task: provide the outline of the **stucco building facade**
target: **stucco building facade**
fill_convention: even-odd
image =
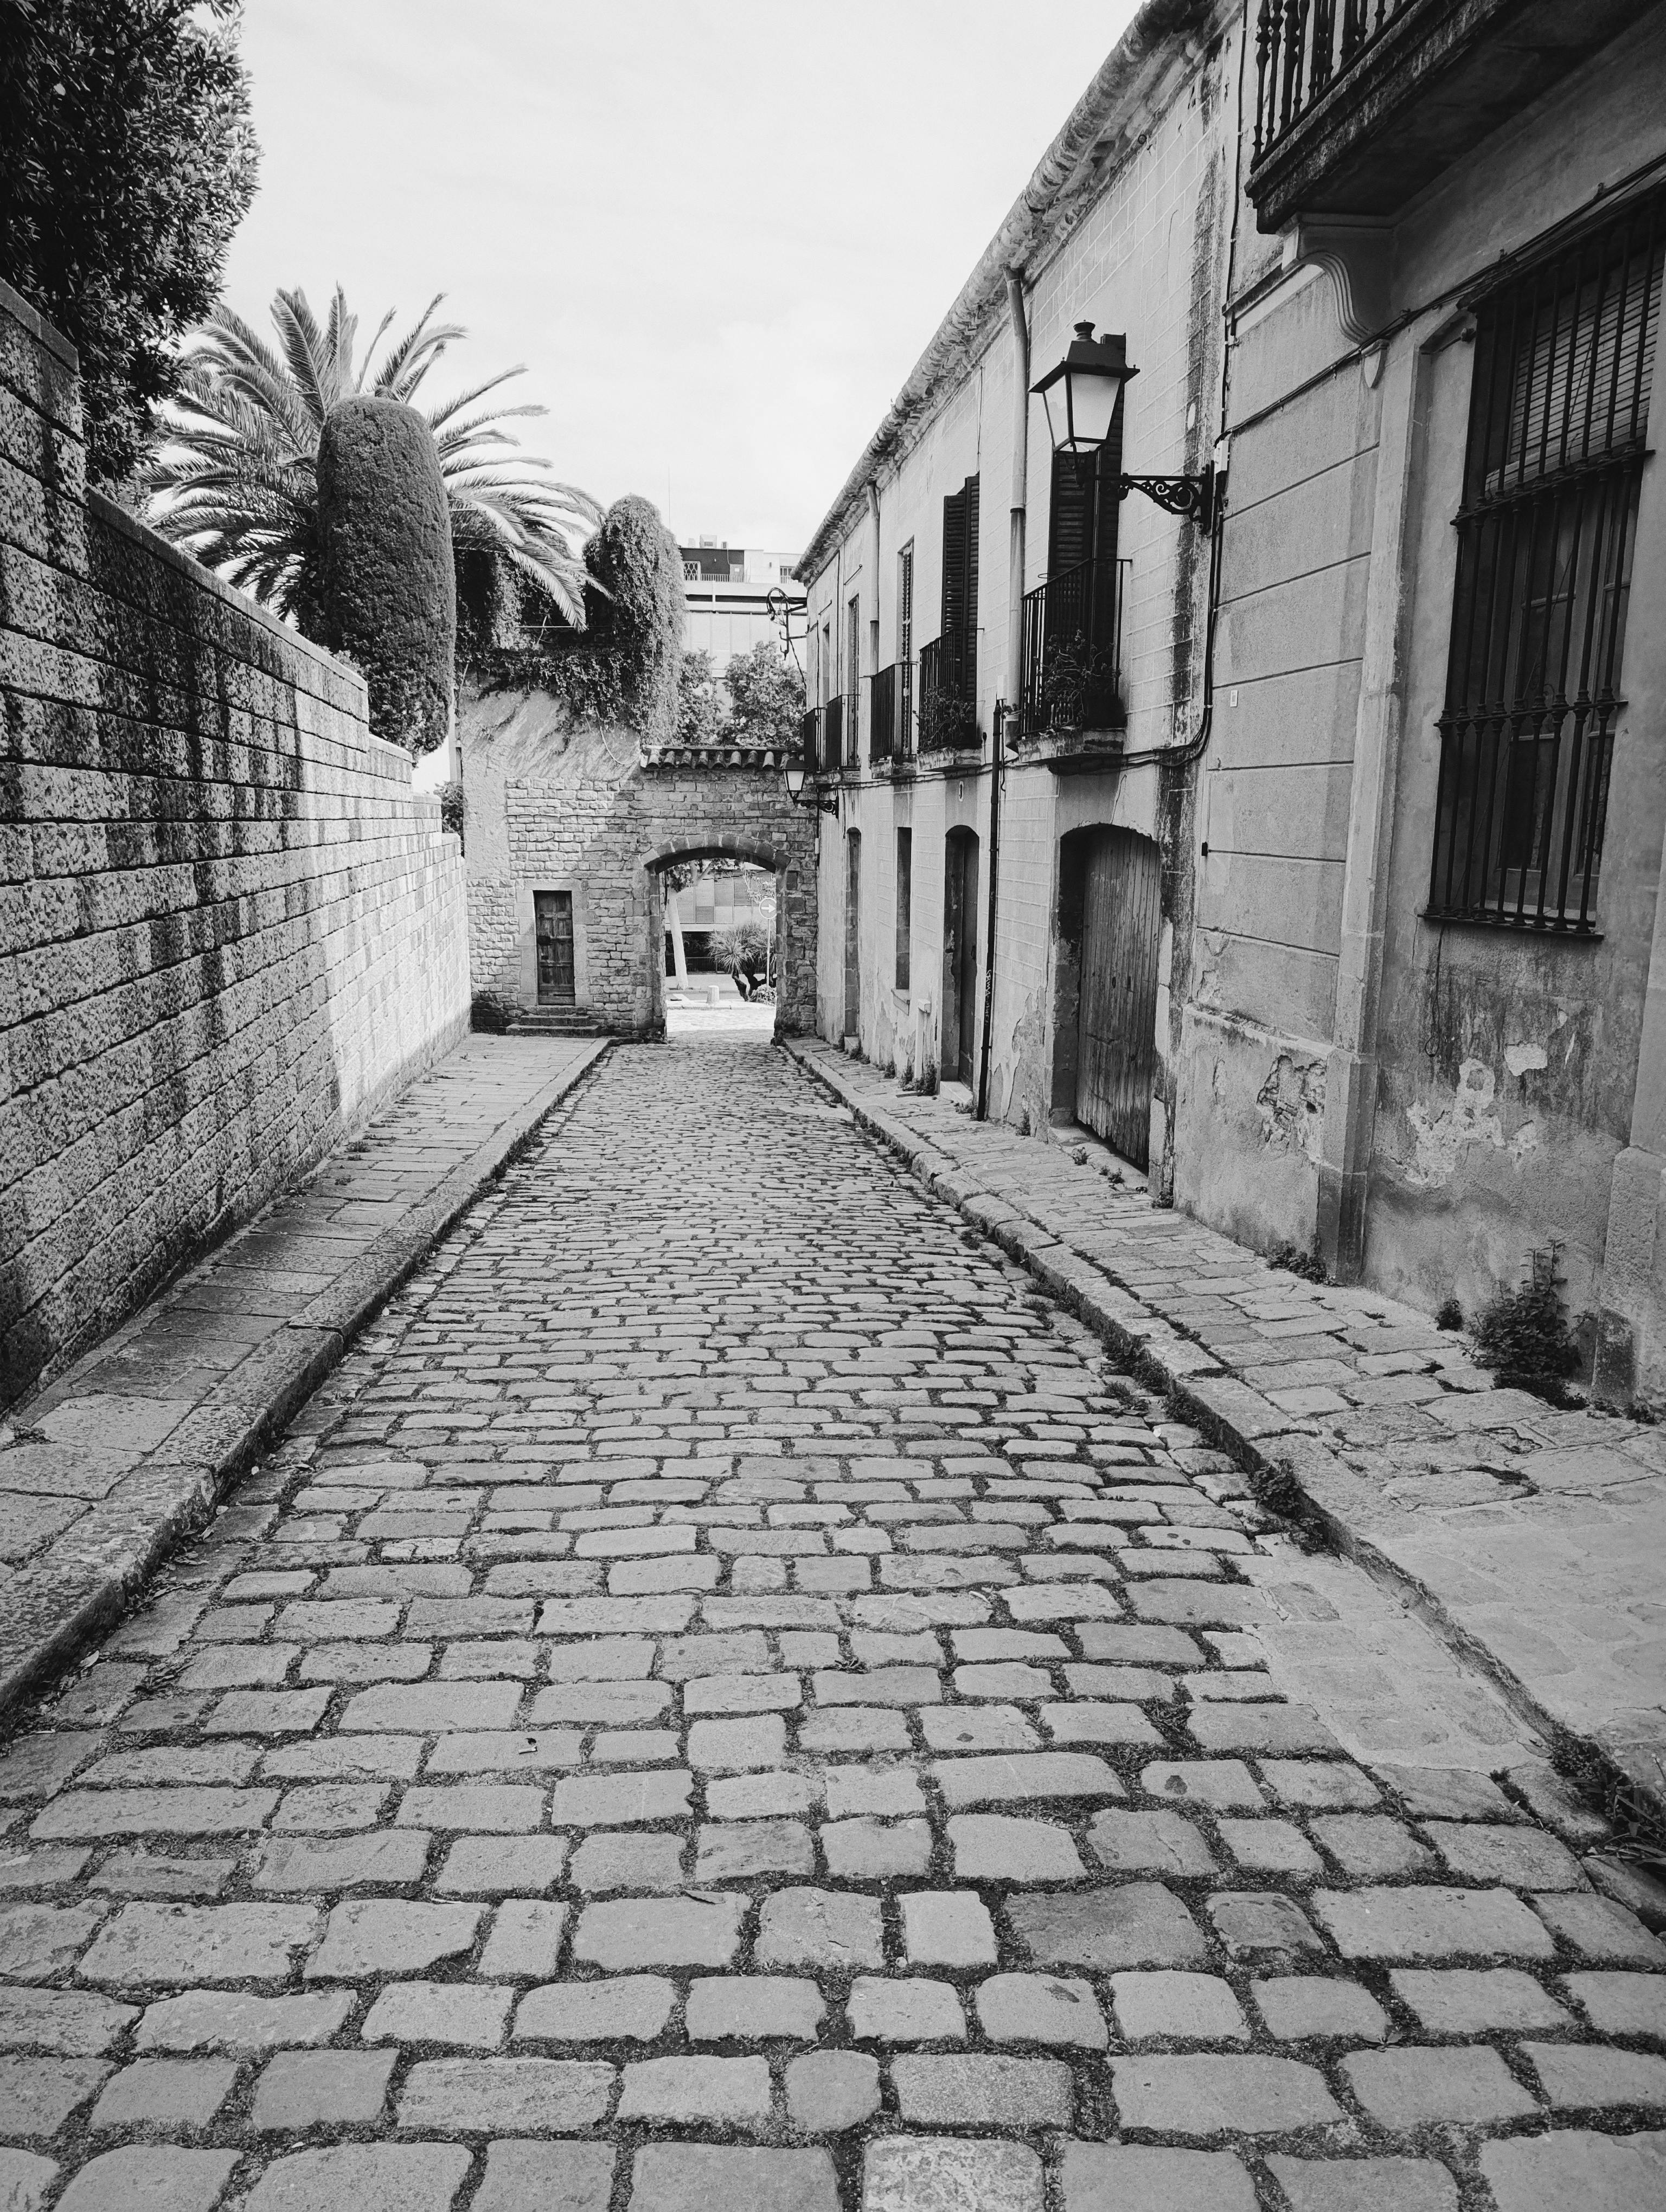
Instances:
[[[1471,1312],[1552,1240],[1608,1399],[1666,1395],[1666,1242],[1657,1231],[1666,1142],[1666,921],[1659,900],[1666,792],[1659,751],[1663,496],[1649,447],[1666,178],[1666,8],[1615,0],[1572,11],[1508,0],[1408,0],[1381,10],[1301,10],[1267,6],[1151,0],[1070,116],[797,565],[809,592],[812,747],[836,812],[821,817],[818,1024],[911,1080],[964,1079],[972,1107],[1032,1131],[1098,1135],[1170,1200],[1264,1250],[1287,1243],[1432,1311],[1453,1294]],[[1054,460],[1042,403],[1027,396],[1084,321],[1124,336],[1134,366],[1094,481]],[[1213,463],[1225,495],[1213,528],[1106,485],[1118,475],[1199,475]]]

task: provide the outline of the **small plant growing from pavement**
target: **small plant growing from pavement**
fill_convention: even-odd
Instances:
[[[1316,1252],[1304,1252],[1292,1243],[1286,1242],[1280,1244],[1270,1256],[1268,1264],[1272,1269],[1289,1273],[1308,1281],[1322,1284],[1328,1283],[1329,1277],[1322,1261]]]
[[[1571,1403],[1566,1381],[1581,1366],[1579,1349],[1569,1329],[1558,1265],[1561,1246],[1554,1243],[1529,1253],[1527,1279],[1514,1291],[1499,1294],[1481,1315],[1474,1326],[1473,1342],[1476,1364],[1494,1370],[1496,1387],[1519,1389],[1558,1407]]]
[[[1462,1305],[1456,1297],[1449,1295],[1441,1304],[1435,1315],[1435,1326],[1444,1332],[1458,1332],[1463,1329],[1465,1319]]]

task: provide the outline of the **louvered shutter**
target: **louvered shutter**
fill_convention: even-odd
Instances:
[[[962,665],[962,696],[975,708],[977,697],[976,663],[978,632],[979,539],[980,478],[976,474],[967,479],[963,494],[966,507],[965,601],[964,647]]]
[[[943,509],[943,546],[940,634],[945,638],[963,633],[965,617],[965,574],[967,531],[966,498],[964,491],[945,497]]]
[[[1056,450],[1053,455],[1049,532],[1048,577],[1053,580],[1092,556],[1095,483],[1087,469],[1079,467],[1075,455]]]

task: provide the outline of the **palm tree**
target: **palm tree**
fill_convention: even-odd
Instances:
[[[166,442],[143,475],[150,521],[167,537],[317,637],[322,624],[316,460],[322,424],[333,405],[352,394],[367,392],[412,404],[434,366],[465,329],[434,319],[445,295],[436,295],[417,322],[372,365],[394,317],[390,310],[355,368],[356,320],[338,285],[321,331],[302,290],[277,290],[271,312],[280,346],[275,353],[239,315],[220,306],[190,339],[180,389],[167,416]],[[551,479],[547,462],[521,452],[506,421],[546,411],[536,404],[478,406],[523,369],[515,367],[423,411],[435,437],[450,506],[453,548],[497,554],[581,625],[586,571],[573,543],[599,522],[601,509],[585,492]]]

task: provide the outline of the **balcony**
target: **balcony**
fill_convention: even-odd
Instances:
[[[1301,214],[1383,223],[1487,135],[1554,87],[1647,10],[1653,0],[1262,0],[1256,31],[1256,103],[1252,163],[1246,185],[1262,233],[1280,230]]]
[[[1122,612],[1130,562],[1086,562],[1049,580],[1025,596],[1023,672],[1014,740],[1018,748],[1035,747],[1049,760],[1119,751],[1126,720],[1122,661]]]
[[[836,696],[828,700],[823,710],[822,744],[819,768],[823,773],[836,773],[844,763],[844,699]]]
[[[919,661],[919,696],[917,718],[917,743],[920,754],[979,750],[982,743],[976,702],[976,656],[964,633],[947,632],[921,648]]]
[[[807,772],[815,773],[819,767],[819,734],[820,715],[818,710],[811,708],[800,718],[799,734],[800,756]]]

